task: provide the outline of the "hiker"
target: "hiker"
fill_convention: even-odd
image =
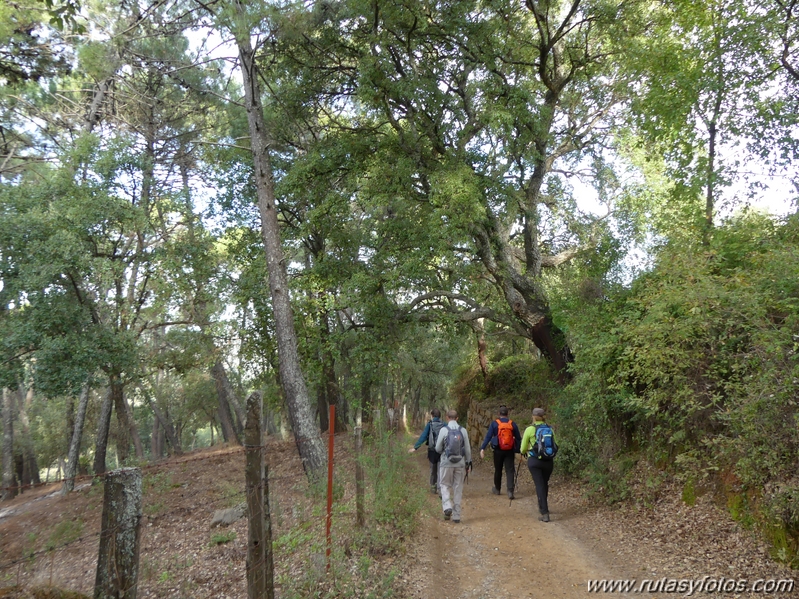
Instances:
[[[539,520],[543,522],[550,522],[548,503],[548,483],[553,470],[554,463],[553,459],[557,449],[551,427],[545,422],[545,411],[541,408],[535,408],[532,413],[533,419],[532,425],[525,430],[520,449],[521,453],[528,456],[528,468],[532,476],[535,485],[540,515]]]
[[[466,477],[471,469],[471,452],[468,434],[457,422],[457,412],[450,409],[447,413],[447,425],[439,434],[435,449],[441,455],[440,470],[440,486],[444,519],[448,521],[451,517],[454,523],[461,523],[461,505],[464,482]]]
[[[480,448],[480,458],[485,459],[485,449],[490,442],[493,452],[494,474],[494,485],[492,489],[492,494],[499,495],[501,491],[502,473],[504,467],[507,480],[507,493],[510,500],[514,499],[515,459],[515,454],[519,452],[521,437],[517,424],[508,418],[509,411],[506,406],[501,406],[498,411],[499,418],[493,421],[489,427],[484,440]]]
[[[414,446],[409,449],[409,454],[417,451],[422,445],[427,444],[428,448],[427,452],[430,465],[430,482],[431,492],[435,493],[439,492],[439,465],[441,456],[436,450],[436,443],[439,431],[445,426],[441,419],[441,413],[439,409],[433,408],[430,413],[431,417]]]

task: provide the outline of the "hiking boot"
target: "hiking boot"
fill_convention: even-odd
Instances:
[[[543,522],[550,522],[550,518],[548,513],[546,514],[544,514],[539,517],[539,520]]]
[[[461,522],[460,519],[453,519],[452,522],[457,524]]]
[[[507,493],[509,499],[512,500],[515,498],[514,495],[514,491],[512,490],[508,490]]]
[[[452,513],[452,509],[448,509],[444,510],[444,519],[449,521]]]
[[[492,494],[497,495],[501,494],[500,493],[500,492],[496,487],[492,487]]]

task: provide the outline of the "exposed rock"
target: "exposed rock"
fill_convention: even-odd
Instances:
[[[246,502],[244,502],[232,508],[215,511],[210,527],[221,526],[227,526],[246,516]]]

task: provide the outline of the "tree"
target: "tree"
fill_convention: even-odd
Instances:
[[[257,192],[263,245],[266,259],[279,358],[280,376],[297,445],[304,467],[310,477],[315,477],[325,464],[324,450],[316,427],[314,423],[306,384],[301,370],[285,268],[277,211],[270,152],[271,139],[264,118],[258,68],[255,59],[255,52],[250,39],[253,32],[247,20],[250,15],[238,1],[227,27],[233,32],[238,50],[244,89],[244,102],[249,130],[253,162],[253,175]]]
[[[609,168],[605,151],[615,111],[628,96],[632,75],[613,60],[641,31],[645,8],[637,3],[587,3],[576,0],[570,3],[528,1],[524,8],[505,2],[489,6],[466,3],[435,5],[350,2],[328,10],[318,6],[304,15],[293,14],[280,26],[274,43],[282,44],[287,65],[331,130],[353,128],[380,141],[360,195],[379,187],[387,212],[424,224],[418,249],[427,252],[435,229],[442,229],[448,256],[466,272],[477,261],[503,305],[491,306],[455,275],[456,286],[416,288],[417,298],[405,308],[457,310],[463,321],[490,317],[531,340],[562,374],[571,356],[564,335],[554,323],[547,297],[547,269],[555,268],[594,246],[603,228],[602,220],[578,210],[570,183],[584,171],[598,173]],[[600,197],[609,198],[608,189],[599,189]],[[312,40],[301,31],[312,27]],[[598,185],[608,178],[595,177]]]
[[[2,391],[3,407],[2,413],[3,421],[3,449],[2,495],[0,498],[5,501],[13,498],[17,493],[17,488],[15,482],[13,448],[13,425],[14,415],[12,394],[8,388],[3,387]]]
[[[779,55],[780,62],[783,67],[795,81],[799,82],[799,2],[795,0],[774,0],[778,14],[778,34],[781,44]]]
[[[790,30],[776,13],[757,3],[718,1],[703,3],[673,3],[657,14],[650,37],[632,51],[641,69],[639,94],[633,103],[629,114],[640,143],[649,155],[650,167],[661,155],[665,161],[665,174],[671,181],[671,205],[680,213],[680,226],[693,234],[697,230],[706,246],[709,242],[720,207],[740,205],[762,191],[764,176],[778,174],[791,175],[791,156],[795,154],[795,142],[791,139],[796,120],[787,78],[779,67],[782,53],[775,51],[777,40]],[[668,224],[660,230],[668,234]]]

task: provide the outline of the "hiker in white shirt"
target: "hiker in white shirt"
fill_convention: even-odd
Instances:
[[[447,413],[447,425],[439,433],[436,444],[436,451],[441,454],[439,482],[445,521],[451,518],[454,523],[461,523],[461,503],[465,478],[471,467],[472,458],[468,435],[465,429],[459,426],[456,411],[450,409]]]

